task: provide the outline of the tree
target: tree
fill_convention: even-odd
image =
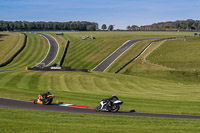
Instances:
[[[114,27],[112,26],[114,25],[109,25],[108,30],[111,31],[112,31]]]
[[[127,30],[131,30],[131,26],[127,26]]]
[[[103,24],[101,28],[101,29],[106,30],[107,28],[106,24]]]
[[[138,28],[138,26],[136,25],[132,25],[131,28],[133,30],[137,30]]]

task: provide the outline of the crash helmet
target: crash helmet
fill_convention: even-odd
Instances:
[[[114,95],[113,93],[112,97],[116,97],[115,93]]]

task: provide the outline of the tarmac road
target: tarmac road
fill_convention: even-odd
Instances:
[[[146,38],[144,39],[138,39],[130,40],[126,42],[120,47],[105,59],[92,70],[93,71],[98,71],[102,72],[104,71],[117,59],[127,50],[133,45],[137,42],[145,40],[151,40],[156,38]]]
[[[105,112],[97,112],[93,109],[79,108],[71,107],[67,107],[55,105],[43,105],[33,104],[32,102],[17,100],[2,98],[0,98],[0,108],[12,108],[17,109],[34,110],[46,111],[57,112],[62,112],[77,113],[94,114],[112,115],[126,116],[151,117],[171,118],[175,118],[190,119],[200,119],[200,116],[198,115],[182,115],[168,114],[164,114],[148,113],[130,112],[123,112],[121,111],[117,113]]]
[[[47,55],[46,56],[40,63],[44,63],[45,65],[46,66],[53,62],[57,56],[57,55],[59,51],[59,45],[56,40],[56,39],[49,35],[42,33],[38,33],[41,35],[45,37],[48,41],[50,48]]]

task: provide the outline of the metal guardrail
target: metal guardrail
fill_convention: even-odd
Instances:
[[[12,62],[17,55],[25,48],[27,40],[27,36],[24,32],[23,34],[25,35],[24,42],[22,46],[10,59],[5,62],[1,64],[0,63],[0,67],[6,66],[7,65]]]
[[[153,42],[156,42],[166,40],[177,39],[186,38],[190,38],[193,36],[185,36],[183,37],[176,37],[164,38],[152,41],[137,55],[129,61],[126,63],[116,71],[113,73],[117,74],[118,73],[123,69],[129,64],[139,57]]]
[[[63,54],[59,63],[59,66],[62,67],[66,54],[69,46],[70,41],[68,39],[63,53]]]

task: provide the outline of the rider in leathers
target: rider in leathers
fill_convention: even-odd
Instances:
[[[108,101],[108,102],[102,105],[101,109],[102,109],[106,106],[107,109],[107,106],[111,106],[114,101],[119,100],[117,96],[116,95],[112,95],[112,96],[113,97],[104,99],[101,101]]]

